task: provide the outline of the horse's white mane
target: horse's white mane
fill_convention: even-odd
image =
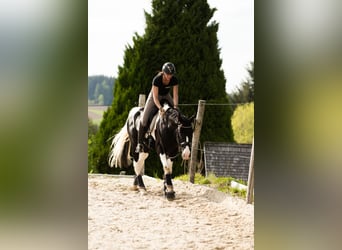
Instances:
[[[168,103],[164,103],[163,105],[163,109],[166,111],[170,108],[171,108]]]

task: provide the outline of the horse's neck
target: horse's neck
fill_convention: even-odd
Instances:
[[[159,117],[159,112],[157,112],[152,119],[151,123],[150,124],[149,131],[152,132],[154,131],[158,117]],[[163,108],[166,112],[169,108],[170,110],[170,106],[166,103],[164,103]]]
[[[149,133],[154,137],[152,138],[156,138],[155,136],[155,132],[157,124],[161,118],[159,112],[157,112],[154,116],[150,124],[149,129]],[[171,108],[167,103],[164,103],[163,108],[166,111]]]

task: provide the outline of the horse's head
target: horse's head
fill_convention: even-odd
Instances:
[[[181,147],[181,151],[182,159],[184,160],[188,160],[190,159],[191,151],[192,138],[193,130],[193,122],[195,118],[195,114],[189,118],[188,118],[182,114],[179,114],[179,142]]]
[[[184,115],[180,113],[180,111],[169,106],[165,104],[163,105],[165,112],[160,118],[159,129],[163,131],[166,139],[168,134],[170,138],[174,138],[177,145],[174,149],[178,151],[177,148],[181,148],[181,153],[183,160],[189,160],[191,153],[191,148],[193,129],[193,123],[195,116],[188,118]]]

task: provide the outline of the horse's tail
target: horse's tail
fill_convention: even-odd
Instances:
[[[127,125],[125,122],[125,124],[121,130],[117,133],[113,139],[110,149],[109,158],[108,160],[110,167],[121,167],[119,168],[131,166],[132,162],[131,157],[130,158],[130,153],[131,143],[129,139],[129,135],[127,129]]]

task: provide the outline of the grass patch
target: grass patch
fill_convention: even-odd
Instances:
[[[94,113],[100,115],[104,115],[102,114],[106,111],[104,110],[93,109],[89,108],[88,111],[89,112]]]
[[[109,108],[106,106],[99,106],[101,107],[93,106],[88,106],[88,116],[92,121],[95,124],[99,126],[100,125],[103,118],[103,117],[104,112]]]
[[[235,179],[231,177],[217,177],[213,174],[212,173],[207,176],[209,177],[202,176],[201,174],[197,173],[195,175],[195,184],[206,185],[225,193],[229,193],[233,195],[241,197],[246,198],[246,190],[240,190],[236,188],[232,188],[230,185],[232,180],[233,180],[244,185],[248,184],[244,181]],[[175,180],[188,181],[189,181],[189,175],[185,174],[187,175],[182,175],[174,178]]]
[[[102,119],[103,118],[98,118],[100,119],[94,119],[92,120],[94,124],[97,124],[95,125],[100,126]]]

